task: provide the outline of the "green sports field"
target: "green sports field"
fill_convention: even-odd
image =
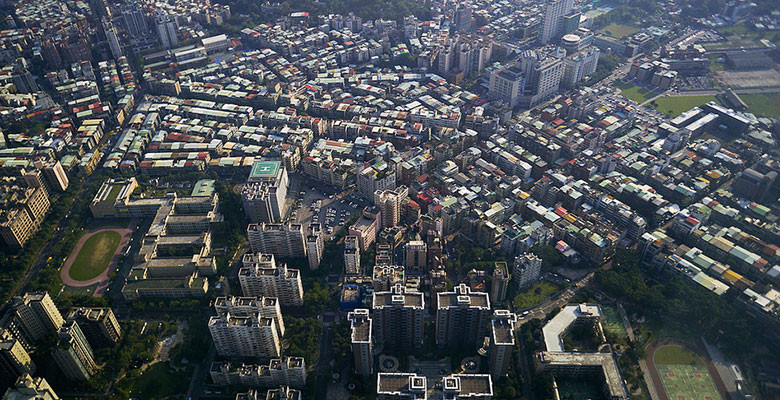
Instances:
[[[720,400],[721,398],[706,368],[687,365],[656,365],[659,374],[668,397],[671,400]]]
[[[121,236],[118,232],[112,231],[101,231],[93,235],[86,240],[81,248],[68,272],[70,277],[75,280],[84,281],[97,277],[106,270],[117,248],[121,241]]]
[[[690,110],[691,108],[700,106],[710,101],[715,101],[716,103],[720,103],[715,96],[707,95],[700,96],[686,96],[664,97],[659,98],[649,104],[658,111],[666,114],[672,117],[678,116],[684,112]]]
[[[659,348],[655,353],[653,359],[668,398],[672,400],[722,400],[712,378],[700,357],[694,353],[680,346],[669,345]]]

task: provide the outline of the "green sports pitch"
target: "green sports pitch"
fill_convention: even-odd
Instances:
[[[712,378],[700,357],[693,352],[680,346],[668,345],[660,348],[655,352],[654,357],[655,366],[669,400],[722,400]]]
[[[656,365],[656,366],[669,400],[721,400],[721,397],[716,388],[709,373],[704,367],[687,365],[671,365]]]

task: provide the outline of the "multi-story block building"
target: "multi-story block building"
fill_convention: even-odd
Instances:
[[[490,302],[487,293],[479,292],[473,292],[466,284],[460,284],[451,292],[437,293],[438,300],[436,318],[436,344],[441,347],[462,347],[471,346],[475,347],[481,345],[485,334],[485,330],[490,314]]]
[[[516,315],[511,313],[507,310],[495,310],[491,322],[491,331],[489,353],[489,368],[491,376],[495,378],[507,375],[512,355],[513,346],[515,345],[514,326],[516,319]]]
[[[8,246],[20,249],[33,235],[39,228],[50,206],[49,196],[43,186],[36,187],[14,188],[9,191],[3,193],[0,199],[0,234]]]
[[[0,323],[4,329],[11,333],[15,339],[19,340],[26,349],[30,349],[41,339],[48,334],[58,331],[63,326],[63,319],[61,314],[54,304],[51,298],[47,292],[32,292],[13,298],[9,308]]]
[[[347,314],[347,319],[350,323],[351,333],[350,339],[354,360],[355,372],[363,376],[370,376],[373,372],[373,367],[372,324],[372,320],[369,316],[369,309],[356,309]]]
[[[276,325],[276,329],[279,335],[283,336],[285,332],[282,313],[278,299],[273,297],[251,297],[224,296],[215,298],[214,305],[217,315],[221,315],[230,314],[236,316],[248,316],[260,314],[261,317],[265,317],[272,318]]]
[[[381,217],[381,227],[383,228],[396,226],[400,223],[401,213],[401,204],[404,197],[399,191],[383,190],[374,193],[374,203],[379,210]]]
[[[306,369],[304,357],[284,357],[270,360],[267,365],[253,364],[242,364],[237,367],[226,361],[212,363],[209,372],[213,382],[217,385],[222,386],[238,385],[252,387],[275,387],[280,386],[303,387],[306,382]]]
[[[532,253],[524,253],[515,258],[513,274],[512,274],[516,285],[523,287],[530,285],[537,281],[540,275],[542,261],[539,257]]]
[[[74,321],[66,321],[58,331],[58,342],[52,353],[53,358],[64,374],[69,380],[78,381],[86,381],[97,371],[97,366],[94,360],[94,355],[92,349],[78,324]]]
[[[41,162],[38,167],[42,170],[47,186],[50,191],[54,191],[63,192],[69,187],[69,179],[60,161],[51,161],[47,163]]]
[[[360,249],[359,238],[354,235],[349,235],[345,237],[345,243],[344,258],[346,274],[353,275],[361,274],[360,255]]]
[[[496,262],[495,265],[492,276],[490,299],[493,304],[497,304],[501,303],[505,300],[507,291],[511,277],[509,274],[507,264],[506,262]]]
[[[285,167],[280,161],[273,161],[261,160],[254,163],[250,174],[242,190],[242,202],[246,213],[251,222],[256,223],[265,222],[270,223],[279,221],[285,212],[285,199],[287,195],[288,183],[288,175]]]
[[[460,399],[467,400],[489,400],[493,398],[493,394],[492,379],[491,375],[485,374],[453,374],[442,378],[442,383],[441,385],[444,399],[458,400]]]
[[[272,254],[278,257],[304,257],[307,253],[307,246],[302,224],[279,224],[261,223],[259,224],[248,224],[247,231],[252,252]]]
[[[320,224],[315,224],[313,223],[309,225],[306,237],[306,253],[308,257],[309,268],[312,270],[316,270],[319,266],[321,262],[324,249],[324,236]]]
[[[0,384],[9,385],[22,375],[27,374],[32,374],[36,371],[36,366],[29,354],[20,341],[16,339],[7,331],[3,331],[1,335],[0,346]]]
[[[594,73],[596,70],[600,53],[598,48],[594,47],[588,47],[568,56],[563,61],[564,70],[561,80],[561,86],[568,88],[574,87],[586,77]]]
[[[303,289],[299,269],[288,269],[286,264],[277,264],[273,254],[255,253],[257,254],[245,254],[243,260],[243,267],[239,269],[238,276],[240,285],[245,296],[258,296],[275,297],[279,299],[281,305],[299,306],[303,304]]]
[[[365,167],[357,176],[357,192],[366,198],[371,199],[376,191],[391,190],[395,189],[396,185],[396,175],[392,165],[384,161],[380,161]]]
[[[424,328],[424,298],[423,293],[409,290],[404,286],[397,284],[389,291],[379,291],[374,293],[372,306],[373,314],[373,334],[378,344],[390,347],[405,347],[410,346],[419,347],[423,346]]]
[[[546,44],[552,41],[558,40],[563,34],[564,21],[564,17],[572,11],[574,4],[573,0],[547,0],[545,4],[543,20],[542,25],[539,31],[539,40],[542,44]]]
[[[420,400],[427,400],[427,380],[425,376],[418,375],[414,373],[377,373],[377,400],[395,400],[399,399]]]
[[[406,271],[419,275],[426,271],[427,263],[427,246],[425,242],[421,240],[413,240],[406,243],[404,247],[405,259],[405,265]]]
[[[369,248],[371,244],[375,242],[377,234],[381,229],[381,212],[379,212],[378,208],[366,208],[356,222],[348,228],[349,235],[356,236],[359,242],[361,251],[365,251]]]
[[[112,347],[118,342],[121,336],[121,328],[116,318],[112,309],[108,307],[81,307],[72,309],[67,316],[67,320],[72,320],[76,321],[93,349],[105,347]]]
[[[41,377],[32,377],[29,373],[25,373],[16,380],[12,388],[8,389],[2,397],[3,400],[59,400],[61,399],[54,391],[45,379]]]
[[[175,47],[179,42],[177,33],[178,29],[175,17],[169,15],[164,12],[159,12],[155,17],[155,24],[160,42],[164,48],[168,48]]]
[[[375,265],[372,272],[372,285],[375,291],[388,291],[397,284],[405,285],[405,272],[403,266],[391,265]]]
[[[226,314],[209,318],[208,327],[219,355],[235,357],[280,357],[280,336],[276,329],[276,324],[273,318],[264,317],[259,313],[247,316],[236,316],[226,313]]]

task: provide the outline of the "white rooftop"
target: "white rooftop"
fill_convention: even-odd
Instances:
[[[566,329],[579,318],[585,318],[602,317],[602,312],[598,304],[580,304],[578,305],[568,305],[562,309],[559,313],[542,328],[544,338],[547,351],[552,352],[565,352],[562,337]]]

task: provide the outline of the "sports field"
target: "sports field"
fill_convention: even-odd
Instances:
[[[716,103],[720,103],[715,96],[705,95],[700,96],[687,96],[665,97],[661,97],[650,103],[655,109],[672,117],[678,116],[684,112],[689,110],[694,107],[700,106],[710,101],[715,101]]]
[[[780,92],[773,92],[775,93],[755,94],[743,94],[739,96],[745,102],[748,107],[747,111],[755,114],[759,116],[774,118],[780,117]]]
[[[69,271],[69,275],[73,280],[84,281],[89,280],[98,276],[106,270],[121,240],[121,236],[117,231],[107,230],[96,233],[88,238],[79,251]]]
[[[643,102],[656,96],[656,93],[640,87],[630,84],[625,83],[620,81],[615,82],[615,86],[621,89],[621,95],[626,98],[634,101],[641,104]]]
[[[624,38],[633,34],[640,31],[640,28],[634,26],[615,23],[613,23],[599,30],[599,32],[604,33],[613,37],[620,39]]]
[[[702,359],[694,353],[680,346],[668,345],[658,349],[653,356],[655,367],[660,377],[665,391],[669,400],[721,400],[721,397]]]

